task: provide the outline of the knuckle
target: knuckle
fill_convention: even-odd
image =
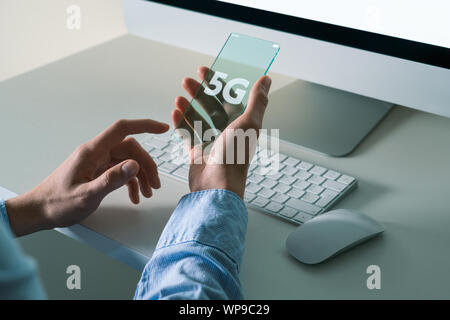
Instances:
[[[96,196],[98,196],[97,192],[95,192],[90,189],[87,188],[80,190],[78,197],[78,207],[84,210],[89,210],[95,205],[94,201],[95,203]]]
[[[87,157],[90,153],[91,150],[89,145],[86,143],[85,143],[81,145],[75,150],[75,154],[78,159],[83,159]]]
[[[114,171],[110,171],[105,174],[103,180],[103,184],[105,188],[109,186],[114,182],[116,174],[117,173],[113,170]]]
[[[125,119],[120,119],[116,121],[113,125],[114,128],[119,131],[125,131],[127,126],[127,120]]]
[[[258,95],[258,103],[259,103],[266,106],[268,104],[269,100],[267,95],[261,88],[261,92]]]
[[[127,137],[125,140],[125,142],[129,145],[133,147],[137,147],[140,146],[140,145],[135,138],[131,137]]]

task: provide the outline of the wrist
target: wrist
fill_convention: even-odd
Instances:
[[[16,236],[20,236],[52,228],[51,224],[45,212],[45,206],[43,202],[34,195],[33,191],[29,192],[8,200],[5,203],[6,209],[10,224],[11,229]]]

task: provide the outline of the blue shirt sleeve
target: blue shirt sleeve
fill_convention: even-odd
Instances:
[[[163,231],[153,255],[145,267],[135,293],[135,299],[243,299],[242,291],[238,275],[243,253],[248,218],[246,208],[242,200],[233,192],[226,190],[207,190],[188,194],[181,199]]]
[[[46,297],[37,272],[37,267],[35,261],[31,258],[23,254],[18,244],[15,240],[10,229],[5,204],[0,198],[0,300],[9,299],[45,299]]]
[[[10,224],[9,225],[9,220],[8,215],[6,209],[5,203],[1,198],[0,200],[0,223],[3,223],[3,225],[9,228]]]

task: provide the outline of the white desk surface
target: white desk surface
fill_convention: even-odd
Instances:
[[[294,156],[351,174],[359,178],[359,188],[339,203],[336,207],[358,209],[381,222],[388,228],[384,235],[322,264],[314,266],[303,265],[289,256],[284,248],[285,239],[296,226],[273,217],[250,210],[246,249],[241,274],[245,297],[249,299],[360,298],[449,298],[450,240],[450,119],[400,107],[396,107],[351,156],[343,158],[330,158],[282,143],[281,150]],[[209,65],[213,58],[196,53],[127,35],[4,82],[0,84],[1,114],[0,138],[1,146],[0,185],[18,193],[24,192],[36,185],[55,168],[79,145],[119,118],[150,117],[168,122],[175,95],[183,94],[180,84],[184,75],[194,76],[197,65]],[[160,233],[181,195],[189,191],[186,185],[163,176],[163,188],[139,206],[130,205],[125,190],[120,190],[109,196],[98,211],[81,224],[87,228],[76,226],[71,232],[87,241],[100,241],[90,244],[134,266],[142,264],[152,253]],[[368,290],[366,286],[366,267],[373,264],[381,266],[382,290]],[[273,91],[295,80],[273,74]],[[267,116],[284,116],[281,107],[270,105]]]

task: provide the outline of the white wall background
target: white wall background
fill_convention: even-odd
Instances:
[[[0,81],[7,79],[90,47],[126,33],[122,15],[122,0],[0,0]],[[81,30],[69,30],[66,26],[67,15],[66,11],[67,7],[74,4],[81,7]]]

